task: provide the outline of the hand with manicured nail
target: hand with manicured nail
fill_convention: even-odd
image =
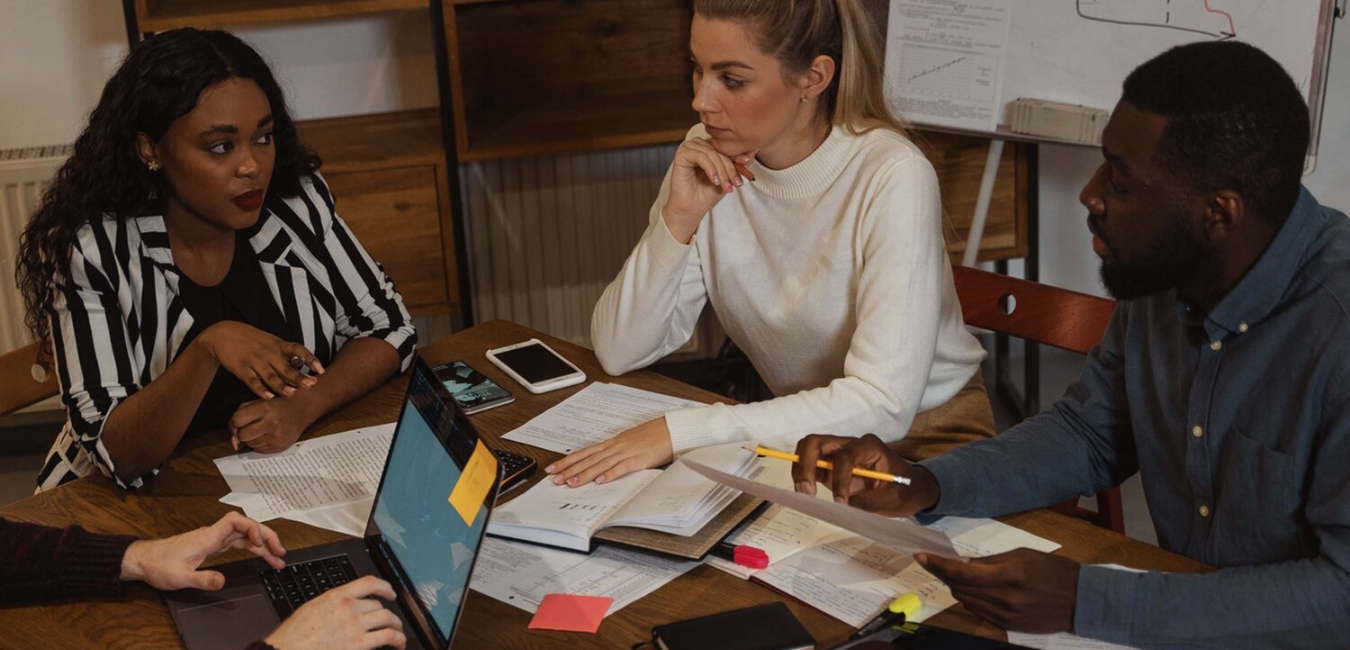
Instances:
[[[555,484],[576,487],[592,482],[603,483],[615,480],[632,472],[661,466],[673,461],[673,446],[665,418],[661,417],[629,429],[608,440],[577,451],[545,468]]]
[[[737,155],[734,159],[718,151],[709,138],[692,138],[680,144],[672,164],[668,198],[662,212],[666,225],[677,240],[687,244],[692,238],[704,216],[724,197],[744,185],[744,179],[755,180],[748,168],[754,157],[754,151]]]

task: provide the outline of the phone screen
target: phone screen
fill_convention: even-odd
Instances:
[[[536,343],[508,351],[494,353],[497,359],[509,367],[529,383],[536,384],[578,372],[563,360],[542,345]]]
[[[449,364],[437,367],[434,371],[436,376],[443,384],[460,406],[467,410],[478,405],[510,397],[509,392],[489,378],[461,361],[455,361]]]

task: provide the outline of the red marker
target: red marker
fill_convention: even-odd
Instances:
[[[731,561],[738,565],[753,569],[763,569],[769,565],[769,559],[767,553],[759,548],[743,545],[735,545],[724,541],[717,544],[711,551],[714,556]]]

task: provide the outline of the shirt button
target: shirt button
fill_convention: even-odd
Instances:
[[[1202,428],[1198,425],[1193,427],[1191,432],[1194,437],[1198,438],[1202,437],[1203,433]]]
[[[1239,324],[1238,329],[1240,333],[1245,333],[1250,329],[1247,323],[1244,322]]]
[[[1222,348],[1222,341],[1215,340],[1210,344],[1211,350],[1217,351]]]
[[[1199,513],[1201,517],[1209,517],[1210,511],[1208,507],[1202,504],[1199,508]]]

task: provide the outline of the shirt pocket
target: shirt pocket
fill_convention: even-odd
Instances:
[[[1298,532],[1303,527],[1297,523],[1296,486],[1292,483],[1293,465],[1291,456],[1257,442],[1234,425],[1221,453],[1215,488],[1216,497],[1214,530],[1210,541],[1222,566],[1247,565],[1287,559],[1291,550],[1299,548]]]

